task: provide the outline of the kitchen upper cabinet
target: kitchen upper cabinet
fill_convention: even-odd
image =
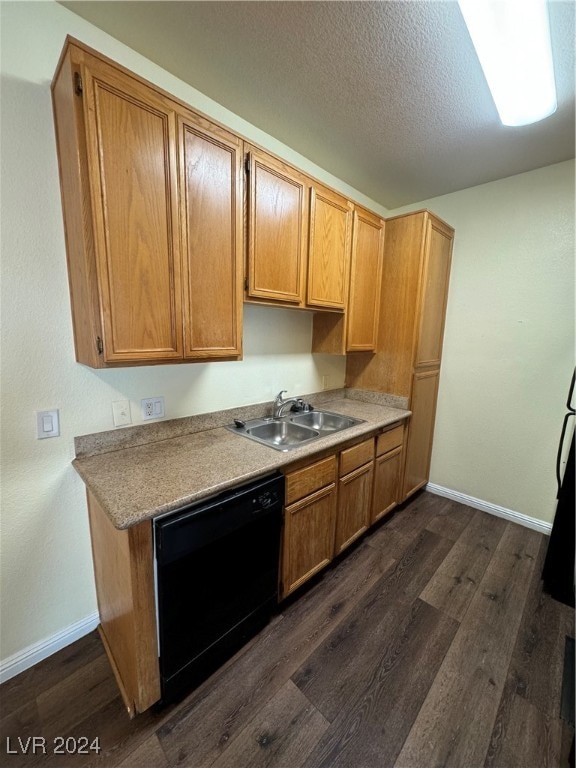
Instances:
[[[129,72],[68,39],[52,86],[76,353],[77,360],[93,367],[178,362],[240,355],[242,206],[241,141],[187,111],[182,105]],[[215,286],[222,286],[222,297],[214,299],[205,294]],[[208,237],[208,228],[219,232],[214,241]]]
[[[453,234],[447,227],[430,216],[425,236],[424,250],[426,254],[423,266],[422,291],[417,344],[414,363],[415,367],[431,366],[440,367],[450,269]]]
[[[346,316],[340,316],[333,314],[316,314],[314,318],[312,351],[320,353],[343,354],[350,352],[375,352],[377,348],[383,266],[385,221],[364,209],[356,207],[353,216],[353,231],[351,251],[349,295]]]
[[[347,302],[350,266],[350,254],[353,206],[348,200],[326,188],[315,185],[310,189],[310,217],[307,296],[307,305],[313,307],[345,310]]]
[[[300,306],[304,304],[305,292],[308,210],[308,184],[306,178],[294,169],[271,156],[253,147],[247,146],[248,158],[247,167],[249,175],[248,212],[249,227],[248,240],[247,298],[267,302],[280,302]]]
[[[320,184],[278,159],[252,146],[247,146],[248,198],[248,219],[249,223],[247,269],[246,300],[261,303],[273,303],[300,308],[313,308],[343,311],[347,305],[352,224],[352,204],[345,198]]]
[[[384,223],[382,219],[363,209],[357,208],[354,212],[354,222],[349,302],[347,322],[347,351],[374,351],[377,345],[384,244]]]
[[[242,141],[237,137],[193,115],[179,116],[181,212],[183,263],[184,331],[184,351],[187,358],[227,358],[240,355],[242,347],[242,283],[243,261],[242,194]]]

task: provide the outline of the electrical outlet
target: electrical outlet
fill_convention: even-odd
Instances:
[[[127,400],[123,400],[121,401],[116,401],[112,403],[113,421],[115,426],[118,427],[132,424],[129,401]]]
[[[152,397],[150,398],[141,399],[142,420],[160,419],[163,418],[165,414],[164,405],[164,397]]]

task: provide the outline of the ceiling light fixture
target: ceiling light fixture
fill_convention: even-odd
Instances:
[[[502,123],[509,126],[520,126],[536,122],[555,112],[557,106],[547,7],[546,0],[457,0],[474,45]]]

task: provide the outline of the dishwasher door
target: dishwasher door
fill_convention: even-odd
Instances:
[[[278,575],[284,489],[284,476],[274,475],[155,521],[155,537],[162,702],[167,702],[200,682],[268,622],[277,601]]]

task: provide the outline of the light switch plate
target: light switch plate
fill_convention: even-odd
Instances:
[[[56,437],[60,435],[59,414],[58,408],[53,410],[43,411],[36,411],[37,435],[37,439],[43,439],[51,437]]]
[[[113,402],[112,401],[113,422],[116,427],[130,425],[132,422],[131,418],[130,405],[128,400],[117,401]]]

